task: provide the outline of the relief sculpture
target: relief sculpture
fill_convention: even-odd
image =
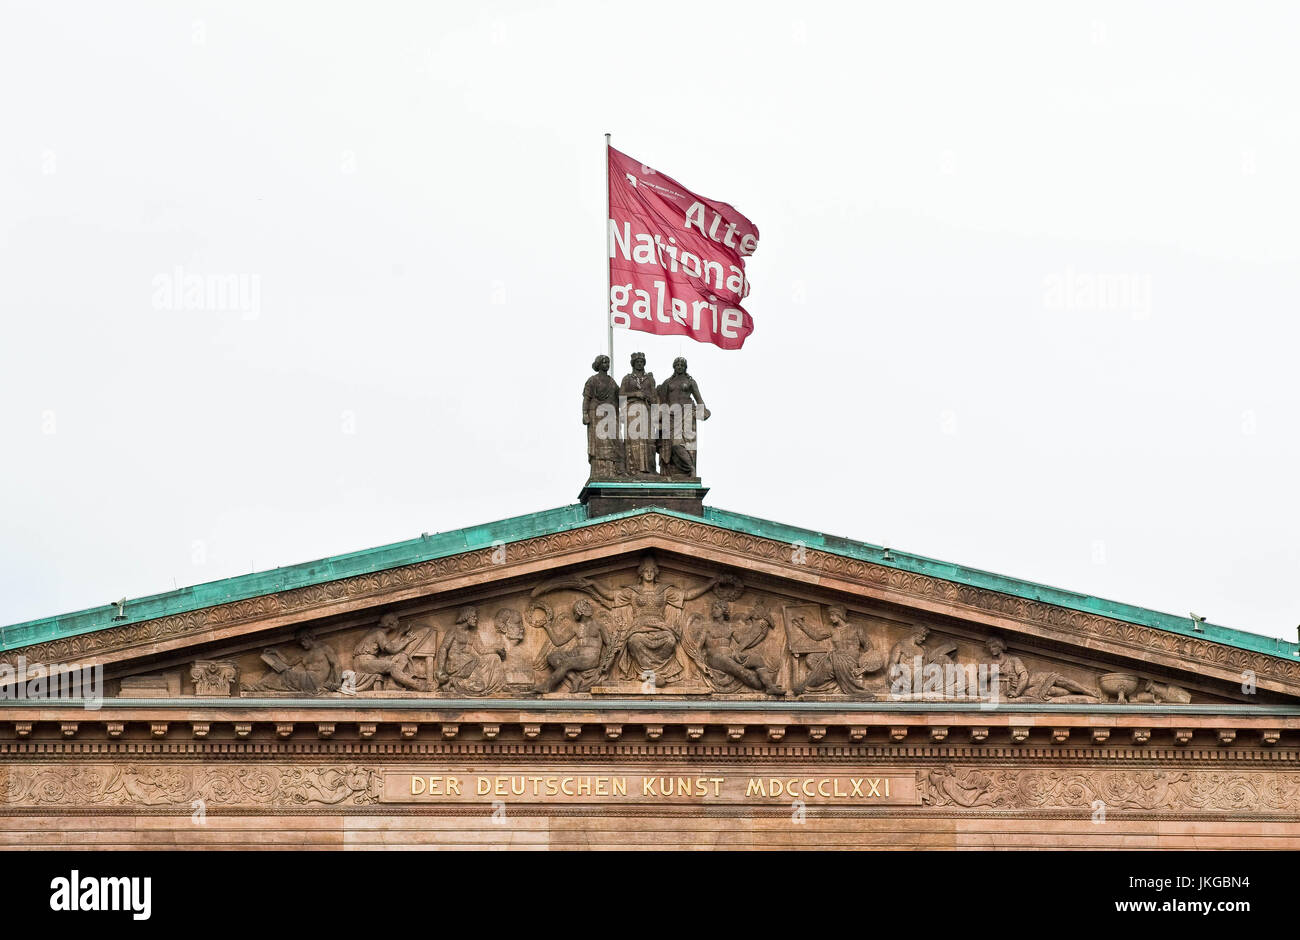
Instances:
[[[504,643],[505,687],[516,692],[530,690],[534,683],[534,671],[532,659],[525,649],[526,630],[523,618],[518,611],[510,607],[503,607],[494,614],[494,627]]]
[[[808,691],[821,693],[838,691],[848,695],[861,694],[872,690],[866,676],[880,671],[885,663],[884,654],[874,647],[864,627],[850,623],[844,607],[836,605],[828,609],[829,628],[806,634],[812,640],[830,643],[831,648],[808,653],[808,675],[796,682],[794,688],[795,695]],[[814,629],[803,623],[806,632]]]
[[[1009,700],[1066,703],[1095,703],[1101,701],[1100,689],[1087,687],[1057,672],[1030,672],[1019,657],[1005,653],[1005,644],[997,637],[987,640],[986,647],[989,654],[990,663],[998,666],[1000,689],[1002,695]]]
[[[328,645],[319,641],[310,631],[301,631],[297,636],[299,644],[304,651],[302,655],[284,654],[274,647],[263,650],[261,659],[271,669],[260,679],[244,687],[249,692],[293,692],[316,694],[338,690],[342,682],[336,654]]]
[[[378,803],[383,779],[377,770],[354,765],[328,766],[270,766],[264,767],[157,764],[128,767],[101,764],[95,765],[15,768],[0,786],[0,803],[24,806],[73,806],[174,805],[188,808],[198,799],[212,806],[259,806],[364,805]]]
[[[401,687],[417,691],[433,691],[437,683],[414,674],[410,650],[427,639],[428,633],[414,634],[410,624],[402,626],[397,615],[389,613],[380,618],[378,625],[365,633],[354,648],[352,661],[353,667],[351,690],[366,691],[385,679],[390,679]]]
[[[912,701],[952,700],[1030,704],[1085,704],[1182,705],[1194,701],[1189,690],[1144,674],[1111,671],[1021,648],[1011,652],[1002,637],[973,638],[967,630],[938,633],[927,623],[895,619],[887,611],[855,612],[843,604],[772,595],[761,596],[731,573],[664,572],[654,554],[644,554],[633,572],[564,573],[476,603],[387,612],[370,626],[304,629],[295,635],[297,647],[271,646],[258,653],[240,651],[193,662],[194,695],[263,694],[314,696],[372,692],[469,698],[557,694],[630,695],[653,694],[759,697],[809,696]],[[161,696],[177,696],[154,672],[121,678],[120,694],[142,695],[147,683],[159,684]]]
[[[730,602],[716,599],[712,604],[710,617],[707,621],[693,614],[683,637],[683,646],[715,691],[727,693],[746,687],[775,696],[785,696],[785,690],[776,681],[779,664],[764,648],[766,640],[774,625],[772,615],[763,607],[757,607],[746,617],[740,620],[733,619]]]
[[[1111,811],[1181,811],[1197,810],[1277,812],[1293,813],[1300,809],[1300,778],[1292,774],[1184,770],[998,769],[958,768],[948,765],[918,772],[918,786],[924,805],[978,809],[985,807],[1004,810],[1073,810],[1091,814],[1099,800]]]
[[[470,606],[461,609],[454,629],[448,631],[439,649],[437,661],[437,679],[443,689],[453,694],[470,696],[489,695],[499,690],[505,682],[506,643],[498,634],[491,639],[484,639],[479,630],[477,608]]]
[[[547,633],[547,644],[539,656],[537,669],[550,668],[551,675],[537,684],[536,691],[546,693],[555,692],[567,679],[571,679],[572,692],[586,692],[595,684],[607,667],[606,647],[608,630],[594,619],[594,608],[591,602],[580,598],[572,607],[572,619],[561,616],[558,623],[548,616],[538,624]]]
[[[639,565],[637,583],[609,589],[594,581],[580,578],[546,582],[534,589],[533,598],[555,590],[570,589],[587,593],[612,611],[609,618],[612,623],[600,666],[600,678],[615,672],[623,679],[646,681],[660,687],[681,680],[685,665],[678,654],[682,609],[686,603],[700,597],[722,582],[718,577],[694,588],[686,589],[660,581],[658,565],[652,556],[646,556]]]
[[[231,687],[238,674],[237,666],[231,661],[209,661],[199,660],[191,666],[191,677],[194,682],[196,694],[202,696],[227,696],[231,694]]]
[[[992,776],[980,770],[971,768],[958,771],[951,765],[945,765],[917,775],[922,802],[927,805],[971,807],[995,805],[1001,801],[995,789],[995,782]]]

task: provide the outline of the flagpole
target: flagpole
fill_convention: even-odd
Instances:
[[[613,330],[611,306],[611,293],[612,287],[609,263],[609,218],[610,214],[609,191],[609,183],[610,133],[605,133],[605,151],[604,155],[605,171],[606,210],[602,225],[604,230],[606,243],[604,261],[607,278],[606,288],[604,298],[604,307],[608,338],[608,352],[612,371],[614,359]]]

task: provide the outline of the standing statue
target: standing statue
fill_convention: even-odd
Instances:
[[[505,682],[504,662],[506,654],[505,640],[498,636],[494,642],[485,642],[479,632],[477,608],[468,605],[459,612],[455,627],[448,631],[438,652],[436,674],[438,681],[445,690],[455,694],[484,695],[498,691]]]
[[[687,372],[687,360],[679,356],[673,363],[674,374],[656,389],[661,408],[660,447],[660,467],[664,476],[694,477],[698,475],[697,446],[697,420],[707,420],[710,416],[697,383]]]
[[[591,366],[596,374],[588,378],[583,388],[583,423],[587,428],[588,459],[590,466],[590,480],[610,480],[619,476],[619,416],[618,412],[619,386],[608,374],[611,363],[609,356],[598,355]]]
[[[657,403],[657,389],[653,373],[645,371],[646,358],[643,352],[634,352],[631,357],[632,371],[623,378],[619,391],[623,401],[623,410],[625,425],[625,473],[632,477],[656,473],[655,457],[658,433],[654,407]]]

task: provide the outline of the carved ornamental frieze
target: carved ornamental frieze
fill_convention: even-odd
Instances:
[[[789,568],[793,577],[817,576],[884,592],[904,603],[910,598],[1025,624],[1028,629],[1081,644],[1125,652],[1139,660],[1158,658],[1214,667],[1222,673],[1248,674],[1282,688],[1300,687],[1300,663],[1277,657],[806,548],[793,564],[789,544],[651,512],[512,543],[508,550],[513,563],[560,557],[577,549],[647,538],[740,553],[771,568]],[[302,618],[340,604],[379,603],[396,592],[433,591],[439,583],[498,570],[497,550],[476,551],[24,647],[0,655],[0,662],[70,662],[165,643],[174,644],[274,618]],[[889,661],[877,670],[873,661],[890,653],[900,637],[867,634],[871,649],[852,636],[862,625],[833,621],[830,605],[802,606],[772,598],[767,604],[774,620],[755,653],[766,665],[775,641],[785,662],[771,689],[782,686],[787,694],[874,694],[888,672]],[[714,625],[712,600],[731,604],[731,611],[718,611],[720,621],[752,629],[763,621],[753,613],[757,597],[739,607],[716,590],[688,610],[672,640],[640,627],[611,661],[625,686],[631,677],[623,673],[647,660],[661,688],[739,684],[752,691],[763,682],[754,666],[741,664],[743,680],[710,663],[698,644],[700,625]],[[548,618],[563,635],[574,621],[573,603],[582,596],[592,602],[597,634],[604,616],[607,631],[626,616],[633,627],[638,614],[586,593],[562,592],[502,605],[494,602],[477,612],[493,629],[478,628],[485,644],[494,632],[505,641],[507,677],[495,693],[515,695],[554,679],[552,667],[537,663]],[[439,695],[456,683],[438,678],[438,647],[417,639],[405,653],[412,662],[376,672],[353,668],[359,636],[336,648],[339,638],[328,638],[329,651],[338,659],[338,689],[345,690],[344,670],[355,674],[354,684],[386,689]],[[1136,669],[1082,676],[1060,673],[1086,690],[1025,682],[1019,691],[1032,702],[1042,689],[1051,700],[1069,694],[1113,702],[1179,703],[1187,690]],[[278,662],[240,659],[239,688],[268,681]],[[488,665],[474,678],[475,662],[486,655],[469,645],[467,686],[497,684]],[[276,646],[297,661],[301,644],[289,636]],[[310,685],[332,695],[328,665],[321,680]],[[713,640],[715,661],[734,665]],[[436,624],[440,643],[455,620]],[[665,581],[671,588],[688,591],[701,585]],[[960,657],[982,661],[989,655],[960,650]],[[400,659],[402,654],[374,651],[376,659]],[[922,657],[952,658],[929,648]],[[670,644],[681,676],[665,654]],[[499,632],[494,624],[499,612],[505,619]],[[1011,650],[1028,666],[1031,662],[1018,650]],[[667,674],[654,670],[654,663],[668,667]]]
[[[345,627],[308,626],[274,635],[262,649],[232,649],[192,663],[182,695],[307,698],[370,695],[464,699],[665,695],[714,699],[906,701],[956,701],[1016,704],[1180,704],[1234,700],[1230,694],[1202,695],[1143,668],[1121,670],[1060,657],[998,634],[946,633],[930,624],[867,606],[857,608],[758,589],[733,571],[705,572],[665,569],[656,553],[643,553],[628,568],[544,575],[510,591],[470,604],[451,602],[440,608],[388,609],[371,621]],[[143,682],[180,688],[179,673],[142,671],[119,681],[118,696],[139,697]]]
[[[786,808],[793,803],[816,809],[916,809],[922,812],[1095,812],[1098,805],[1114,813],[1173,814],[1203,812],[1243,815],[1293,816],[1300,812],[1300,772],[1278,770],[1122,769],[1007,767],[944,764],[921,769],[840,766],[811,772],[769,766],[701,765],[664,769],[582,766],[551,768],[505,766],[470,773],[453,766],[406,769],[356,763],[313,765],[278,763],[233,766],[157,763],[76,765],[61,763],[14,766],[0,780],[0,810],[134,807],[183,812],[268,809],[316,811],[357,807],[438,805],[487,814],[496,800],[516,806],[617,804],[652,808],[672,804]]]

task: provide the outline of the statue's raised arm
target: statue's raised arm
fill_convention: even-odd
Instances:
[[[535,586],[531,592],[531,598],[536,599],[545,594],[561,590],[573,590],[585,593],[608,607],[620,605],[619,590],[611,591],[598,583],[580,576],[567,576],[549,580]],[[621,604],[627,604],[629,600],[622,600]]]
[[[683,601],[688,601],[695,600],[716,587],[723,581],[720,577],[714,577],[703,585],[688,589],[682,589],[682,597]]]

